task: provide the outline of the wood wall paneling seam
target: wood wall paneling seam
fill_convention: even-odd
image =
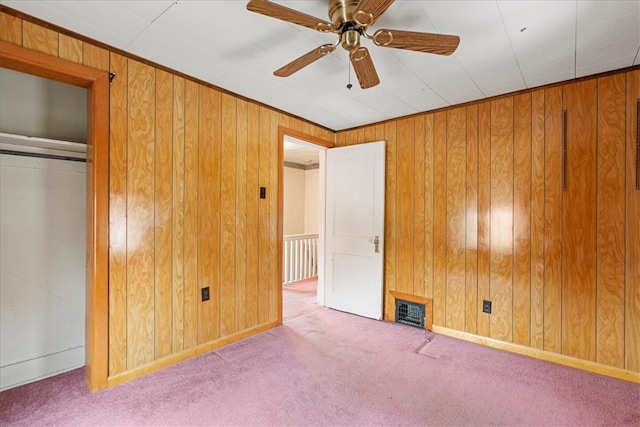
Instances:
[[[563,110],[562,120],[562,188],[563,192],[567,192],[567,167],[568,159],[567,136],[568,116],[567,109]]]
[[[640,190],[640,97],[636,101],[636,190]]]

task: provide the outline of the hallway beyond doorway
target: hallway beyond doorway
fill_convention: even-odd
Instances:
[[[318,276],[290,283],[283,285],[283,323],[323,307],[317,304],[317,294]]]

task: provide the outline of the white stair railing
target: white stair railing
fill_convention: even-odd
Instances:
[[[302,235],[292,235],[284,236],[283,261],[283,283],[288,283],[316,276],[317,274],[317,246],[318,234],[306,234]]]

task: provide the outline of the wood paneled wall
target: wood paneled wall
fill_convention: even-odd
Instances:
[[[433,299],[433,325],[640,373],[640,191],[635,190],[637,101],[640,97],[640,69],[507,96],[473,104],[336,133],[336,145],[341,146],[379,140],[387,140],[385,251],[385,318],[393,320],[390,290]],[[492,314],[482,313],[482,300],[492,300]],[[564,128],[566,125],[566,173],[563,169]]]
[[[109,302],[108,360],[110,384],[198,353],[198,349],[211,348],[217,342],[230,342],[278,321],[280,301],[278,269],[278,218],[279,126],[319,139],[333,141],[333,132],[180,76],[4,12],[0,12],[0,40],[117,74],[110,85],[109,186]],[[211,300],[202,303],[200,291],[209,286]],[[260,186],[267,187],[267,199],[259,199]]]
[[[277,321],[279,301],[277,260],[278,127],[305,128],[303,122],[272,110],[113,53],[110,62],[116,75],[111,88],[111,191],[110,313],[109,356],[110,376],[138,368],[161,358]],[[332,138],[319,128],[308,128],[309,134]],[[209,287],[211,299],[201,302],[201,288]],[[267,199],[259,199],[259,186],[267,187]]]

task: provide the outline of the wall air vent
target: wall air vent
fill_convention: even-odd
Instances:
[[[419,328],[424,329],[425,325],[425,305],[399,299],[395,299],[396,307],[395,318],[397,323],[405,324]]]

